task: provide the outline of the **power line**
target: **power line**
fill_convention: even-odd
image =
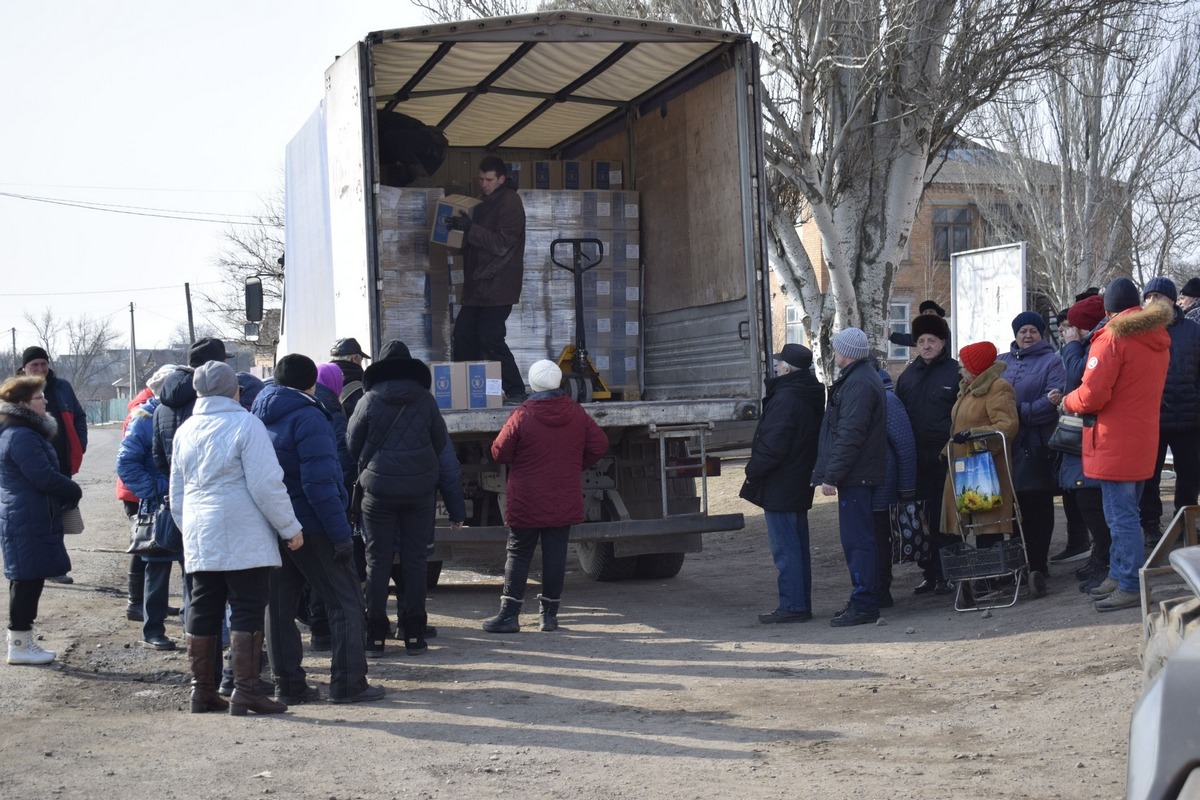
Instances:
[[[0,182],[0,187],[11,187],[86,190],[119,191],[188,193],[197,194],[231,194],[235,193],[261,195],[266,194],[265,192],[243,189],[195,189],[172,187],[131,187],[80,185],[42,184]]]
[[[86,291],[15,293],[6,292],[5,297],[38,297],[61,296],[90,295],[150,291],[182,288],[182,283],[162,286],[125,288],[119,289]],[[194,286],[214,285],[224,283],[224,281],[210,281],[192,284]]]
[[[242,215],[207,212],[160,209],[69,200],[61,198],[52,198],[6,192],[0,192],[0,197],[8,197],[14,199],[113,213],[209,223],[278,227],[273,222],[263,222],[263,215]]]

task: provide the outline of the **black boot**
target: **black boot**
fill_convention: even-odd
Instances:
[[[263,632],[230,631],[231,648],[231,661],[234,679],[234,690],[230,700],[229,710],[231,715],[243,716],[252,711],[259,714],[281,713],[287,710],[287,706],[276,701],[262,690],[262,682],[260,677],[261,667]]]
[[[144,622],[143,604],[144,598],[145,564],[139,556],[134,556],[130,562],[128,574],[128,602],[126,612],[126,618],[131,621]]]
[[[544,632],[552,632],[558,629],[557,615],[561,601],[546,598],[541,595],[537,595],[540,602],[540,630]]]
[[[406,655],[423,655],[428,649],[424,634],[427,618],[427,614],[421,614],[402,618],[402,627],[404,636]]]
[[[191,713],[206,713],[212,711],[225,711],[230,706],[218,693],[214,685],[215,665],[220,661],[220,640],[218,636],[197,636],[187,635],[187,648],[192,674]]]
[[[502,597],[501,608],[498,615],[482,623],[482,630],[493,633],[519,633],[519,613],[523,601],[507,597]]]

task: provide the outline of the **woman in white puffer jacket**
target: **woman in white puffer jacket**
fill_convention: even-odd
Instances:
[[[174,438],[170,482],[171,514],[183,534],[185,568],[194,581],[187,622],[188,650],[193,673],[191,709],[194,714],[226,708],[214,685],[214,664],[219,661],[221,625],[227,601],[231,609],[230,642],[234,689],[229,706],[230,714],[279,713],[287,707],[264,695],[258,686],[270,569],[281,566],[280,539],[293,551],[303,545],[303,536],[283,480],[283,473],[263,423],[238,404],[236,375],[225,362],[210,361],[195,370],[193,384],[198,396],[192,414],[179,428]]]

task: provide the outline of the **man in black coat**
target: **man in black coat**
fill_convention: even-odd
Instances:
[[[833,337],[834,358],[840,373],[830,388],[826,412],[821,424],[818,457],[812,476],[812,485],[820,483],[823,496],[838,496],[840,538],[853,586],[850,602],[844,611],[831,620],[831,627],[842,627],[870,623],[878,620],[878,556],[875,540],[872,501],[873,489],[885,481],[887,451],[886,398],[882,381],[870,361],[869,343],[863,330],[851,327],[841,331]]]
[[[757,617],[762,624],[811,621],[811,566],[807,512],[812,507],[813,491],[811,477],[817,454],[817,443],[825,402],[824,388],[810,371],[813,355],[809,349],[799,344],[788,344],[774,357],[776,377],[767,380],[761,415],[753,441],[750,459],[745,468],[746,480],[741,492],[743,498],[763,508],[773,560],[778,571],[779,604],[775,610]]]
[[[1175,307],[1174,320],[1166,327],[1171,339],[1168,371],[1162,399],[1159,428],[1158,453],[1155,472],[1144,484],[1139,505],[1145,548],[1155,547],[1162,535],[1160,522],[1163,508],[1160,492],[1160,483],[1167,447],[1171,450],[1175,475],[1174,510],[1196,504],[1200,490],[1200,325],[1188,319],[1182,309]],[[1174,283],[1168,278],[1159,276],[1147,281],[1144,290],[1144,302],[1154,301],[1176,304],[1177,295]]]
[[[347,420],[353,416],[354,409],[364,393],[364,370],[362,363],[364,359],[370,360],[371,356],[365,353],[356,339],[351,337],[337,340],[331,348],[331,362],[339,367],[343,376],[343,387],[339,399]]]
[[[929,558],[920,561],[925,580],[913,590],[918,594],[930,592],[949,594],[952,590],[942,577],[938,550],[948,542],[940,529],[941,517],[940,510],[947,465],[942,453],[951,435],[951,412],[958,393],[960,364],[948,353],[949,328],[944,320],[937,316],[923,315],[912,320],[912,329],[919,355],[906,368],[896,381],[895,392],[907,410],[917,447],[917,499],[925,502],[933,546]]]

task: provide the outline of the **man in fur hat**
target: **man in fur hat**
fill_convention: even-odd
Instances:
[[[889,332],[888,341],[893,344],[911,348],[916,346],[917,333],[914,327],[911,333]],[[919,316],[934,316],[940,319],[944,319],[946,312],[937,302],[928,298],[919,305]]]
[[[1127,278],[1117,278],[1105,289],[1104,306],[1111,319],[1093,337],[1081,385],[1061,399],[1062,408],[1073,413],[1097,415],[1093,429],[1083,442],[1083,468],[1086,476],[1100,481],[1105,515],[1113,536],[1108,577],[1090,593],[1099,612],[1141,606],[1138,570],[1144,559],[1138,503],[1143,482],[1153,474],[1157,452],[1156,438],[1145,434],[1158,429],[1162,393],[1169,365],[1171,338],[1165,327],[1173,318],[1173,310],[1168,303],[1150,302],[1143,309],[1137,287]]]

